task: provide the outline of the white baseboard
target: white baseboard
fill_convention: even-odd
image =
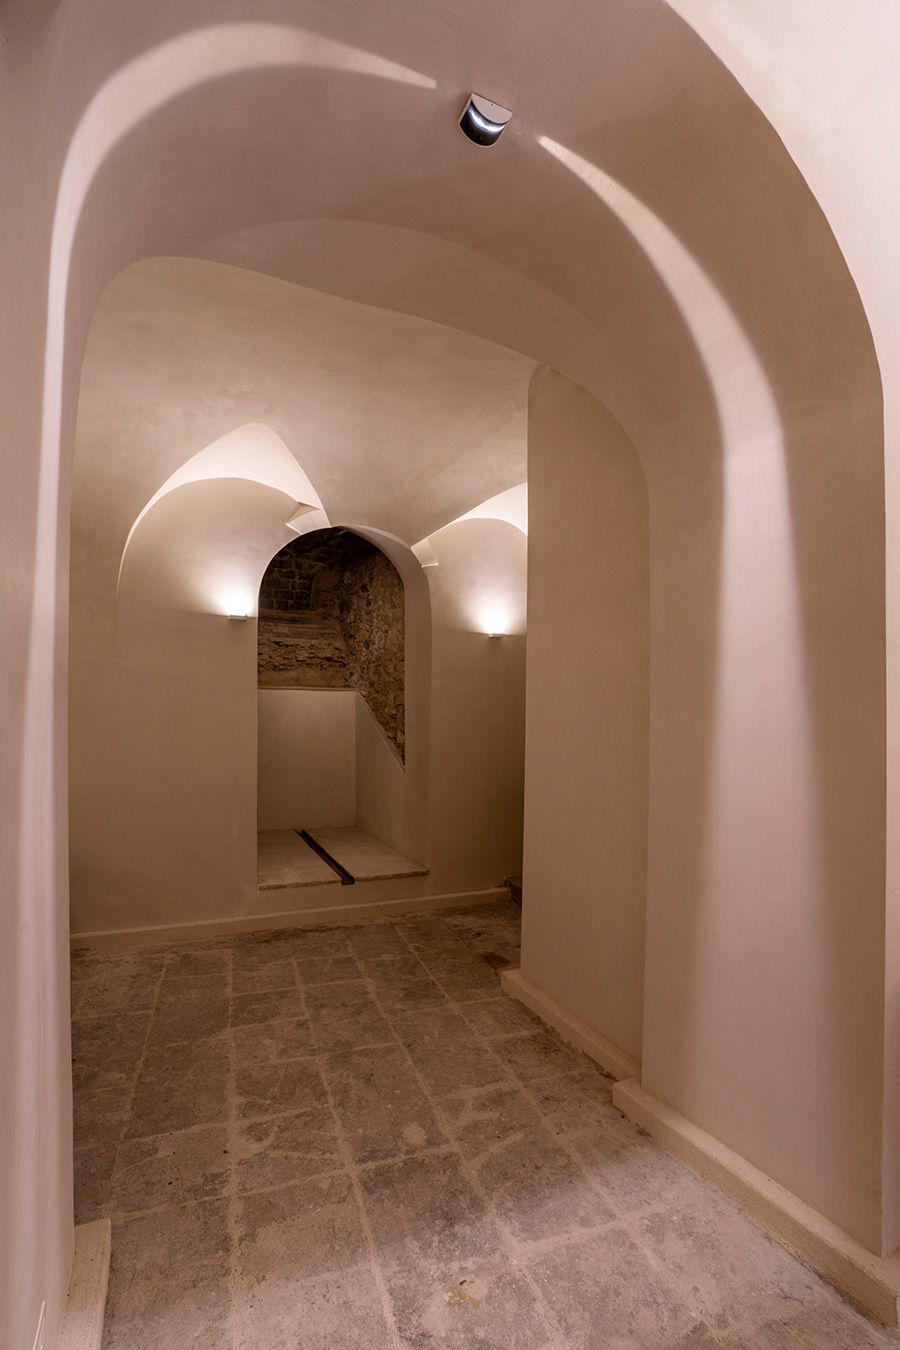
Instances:
[[[651,1134],[661,1145],[736,1202],[769,1233],[800,1256],[819,1273],[890,1326],[898,1326],[898,1296],[900,1292],[900,1252],[887,1257],[875,1256],[848,1234],[699,1127],[645,1091],[636,1080],[618,1082],[613,1089],[613,1102],[628,1118]]]
[[[111,1247],[111,1226],[108,1218],[75,1227],[74,1256],[64,1318],[57,1350],[101,1350],[104,1316],[108,1284]]]
[[[501,972],[501,987],[511,996],[521,1002],[613,1077],[617,1079],[636,1077],[640,1072],[640,1063],[615,1044],[594,1030],[538,987],[524,977],[518,968]]]
[[[483,890],[386,900],[370,900],[358,903],[221,918],[174,924],[72,933],[70,939],[72,947],[119,947],[157,945],[200,940],[246,932],[354,923],[367,918],[387,918],[397,915],[432,911],[460,906],[493,903],[510,897],[507,886]]]

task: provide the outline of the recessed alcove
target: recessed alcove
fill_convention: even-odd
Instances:
[[[405,743],[405,626],[403,581],[393,564],[375,544],[346,528],[326,528],[302,535],[278,551],[267,568],[260,587],[258,629],[258,784],[259,882],[262,890],[419,875],[427,870],[401,853]],[[361,828],[376,800],[381,806],[381,838]]]

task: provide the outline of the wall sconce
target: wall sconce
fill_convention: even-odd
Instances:
[[[223,588],[218,597],[221,612],[231,621],[246,622],[255,608],[255,593],[248,587],[240,585],[235,585],[228,589]]]
[[[496,639],[506,636],[512,617],[509,606],[504,597],[496,595],[489,595],[481,598],[477,606],[475,615],[477,628],[491,639]]]

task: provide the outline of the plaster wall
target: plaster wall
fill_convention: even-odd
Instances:
[[[635,1059],[641,1059],[646,895],[649,723],[649,589],[648,512],[646,485],[635,451],[613,416],[585,392],[555,373],[542,370],[532,380],[529,407],[529,635],[527,671],[525,834],[522,971],[525,977]]]
[[[223,572],[230,585],[236,573],[253,594],[268,560],[291,533],[283,523],[292,503],[281,491],[240,480],[214,480],[182,486],[157,502],[136,531],[123,570],[117,608],[72,633],[70,838],[72,929],[80,932],[185,922],[252,911],[256,902],[257,670],[255,621],[231,622],[220,599]]]
[[[520,874],[522,853],[527,539],[519,530],[505,522],[493,520],[459,521],[429,538],[439,566],[426,569],[433,610],[432,696],[431,865],[438,890],[451,889],[440,879],[455,877],[454,890],[500,885],[506,876]],[[500,631],[504,636],[491,638],[490,631]]]
[[[356,822],[356,692],[345,690],[258,690],[258,800],[257,823],[259,829],[311,829],[316,826],[353,826]]]
[[[42,1306],[46,1306],[46,1346],[58,1341],[73,1251],[70,1002],[67,952],[68,908],[65,771],[66,513],[55,519],[51,508],[51,552],[41,563],[36,551],[36,527],[42,496],[39,468],[49,235],[60,163],[59,136],[52,139],[38,165],[29,136],[21,131],[34,107],[22,69],[25,53],[10,6],[0,12],[0,178],[14,208],[0,211],[0,290],[4,296],[0,343],[0,449],[4,486],[0,496],[0,626],[4,635],[0,674],[0,908],[4,937],[0,947],[0,1338],[6,1345],[32,1347]],[[25,21],[27,29],[48,16],[49,5],[37,4]],[[52,490],[66,492],[68,476]]]
[[[402,852],[405,844],[406,778],[404,767],[395,748],[390,742],[364,699],[357,693],[355,700],[354,746],[355,756],[355,822],[358,828]]]
[[[896,129],[900,122],[900,84],[888,74],[900,49],[900,16],[893,6],[869,0],[849,17],[843,0],[828,0],[817,6],[813,24],[805,0],[773,4],[766,0],[743,0],[739,6],[709,6],[701,0],[673,0],[672,8],[680,13],[733,73],[775,127],[829,220],[865,305],[883,380],[886,502],[887,811],[884,988],[885,1007],[883,1128],[884,1204],[879,1249],[890,1253],[900,1241],[900,1076],[894,1071],[900,1056],[900,834],[896,806],[900,733],[895,672],[900,658],[900,384],[894,376],[900,356],[900,276],[895,241],[900,224],[900,174],[896,174]]]

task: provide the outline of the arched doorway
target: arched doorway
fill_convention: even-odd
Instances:
[[[421,875],[425,865],[403,855],[406,726],[405,707],[405,599],[403,582],[394,564],[374,543],[345,528],[330,528],[308,532],[284,546],[270,561],[260,587],[258,629],[258,809],[260,890]]]

